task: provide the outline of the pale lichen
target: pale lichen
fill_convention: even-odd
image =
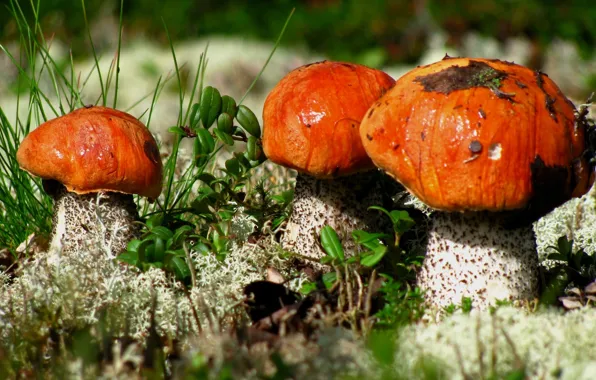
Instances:
[[[583,367],[596,362],[596,353],[593,349],[593,337],[596,332],[596,325],[592,322],[596,316],[596,308],[584,308],[576,311],[564,313],[559,310],[551,309],[532,313],[516,307],[500,307],[494,313],[475,311],[469,314],[460,313],[449,317],[438,323],[412,325],[405,328],[400,335],[399,348],[396,353],[396,363],[399,363],[399,371],[407,378],[415,375],[419,368],[420,363],[430,360],[440,363],[450,379],[477,378],[486,378],[492,373],[493,377],[500,378],[524,365],[527,378],[548,378],[578,379]]]

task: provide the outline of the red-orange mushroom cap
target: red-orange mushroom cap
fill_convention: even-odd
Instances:
[[[401,183],[418,198],[433,208],[449,211],[484,210],[494,211],[520,209],[530,206],[539,207],[538,214],[543,214],[574,196],[579,196],[588,191],[588,166],[582,155],[585,148],[583,127],[576,122],[574,106],[547,75],[509,62],[476,58],[448,58],[441,61],[414,69],[398,79],[394,87],[371,107],[361,126],[361,137],[366,151],[376,164]]]
[[[152,135],[140,121],[127,113],[101,106],[94,106],[78,109],[68,114],[43,123],[23,140],[17,152],[17,160],[21,168],[44,179],[60,181],[70,192],[81,194],[104,191],[110,191],[131,194],[137,194],[153,199],[159,196],[162,186],[162,165],[157,145]]]
[[[375,168],[361,144],[359,132],[360,123],[368,108],[388,89],[393,85],[394,80],[384,72],[360,65],[340,62],[322,61],[297,68],[284,77],[269,94],[264,104],[263,117],[263,149],[266,155],[271,161],[317,178],[331,178],[368,170]]]

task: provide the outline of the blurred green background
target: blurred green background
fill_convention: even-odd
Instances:
[[[177,41],[215,34],[242,36],[271,41],[275,40],[292,8],[297,8],[282,43],[286,46],[300,46],[333,59],[347,60],[359,62],[372,60],[376,66],[416,62],[426,48],[429,36],[435,30],[442,30],[448,33],[448,43],[456,48],[465,33],[473,31],[504,41],[513,36],[525,37],[532,42],[532,58],[529,65],[540,69],[545,47],[556,38],[573,41],[579,48],[583,58],[594,56],[596,41],[596,1],[590,0],[396,0],[198,0],[124,0],[123,14],[127,39],[142,36],[166,43],[162,18],[168,26],[172,38]],[[42,0],[38,13],[45,31],[52,31],[61,39],[71,43],[75,52],[86,52],[89,48],[85,39],[81,0]],[[106,33],[110,32],[109,20],[118,20],[121,0],[85,0],[89,22],[105,23]],[[0,0],[0,41],[18,40],[18,30],[7,9],[10,0]],[[31,18],[30,1],[20,0],[23,9]]]

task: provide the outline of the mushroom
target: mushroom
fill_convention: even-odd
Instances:
[[[574,106],[547,75],[512,63],[495,60],[447,57],[442,61],[417,68],[402,76],[390,90],[371,107],[361,126],[361,136],[365,149],[376,165],[398,181],[411,193],[424,203],[437,211],[432,216],[426,255],[418,281],[429,304],[441,307],[460,303],[463,297],[470,297],[476,307],[484,308],[498,300],[528,300],[537,296],[539,289],[539,265],[531,223],[574,196],[580,196],[589,190],[588,167],[584,154],[585,127],[580,118],[576,119]]]
[[[153,137],[146,127],[134,117],[126,113],[105,107],[88,106],[44,123],[27,135],[17,151],[17,160],[21,168],[33,175],[42,177],[44,190],[54,198],[53,228],[49,250],[72,254],[98,242],[113,256],[125,249],[127,242],[139,233],[137,209],[132,194],[138,194],[154,200],[160,195],[162,183],[162,165],[157,145]]]
[[[297,68],[284,77],[269,94],[264,104],[263,117],[263,150],[270,161],[298,171],[296,182],[292,214],[282,241],[282,247],[313,259],[319,259],[325,255],[317,242],[321,228],[325,225],[331,225],[337,231],[348,254],[355,248],[349,233],[355,229],[368,229],[376,224],[375,218],[366,208],[382,201],[376,173],[360,173],[371,170],[374,166],[363,149],[359,134],[360,121],[371,104],[383,94],[394,82],[393,78],[381,71],[350,63],[322,61]]]

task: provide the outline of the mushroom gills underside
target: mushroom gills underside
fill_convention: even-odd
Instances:
[[[99,247],[111,257],[113,257],[126,250],[127,243],[132,239],[139,236],[140,228],[137,211],[132,195],[113,192],[106,192],[92,193],[80,195],[62,188],[52,195],[54,199],[53,228],[49,251],[65,254],[75,254]]]
[[[284,235],[282,239],[282,247],[287,250],[292,251],[313,260],[304,260],[317,270],[324,267],[316,262],[325,255],[319,243],[321,228],[326,225],[333,227],[338,234],[347,257],[353,255],[358,249],[351,235],[352,231],[360,229],[370,232],[381,232],[388,227],[379,212],[367,209],[373,205],[382,205],[383,198],[381,191],[380,173],[374,171],[331,179],[317,179],[308,175],[298,174],[294,193],[293,210]]]
[[[535,238],[531,225],[510,229],[506,228],[501,218],[488,212],[453,213],[445,212],[437,212],[432,215],[426,254],[417,282],[421,289],[425,291],[425,299],[429,305],[442,308],[452,304],[459,305],[464,297],[472,298],[472,307],[485,309],[499,300],[531,300],[538,296],[539,284],[539,262],[535,242]]]

